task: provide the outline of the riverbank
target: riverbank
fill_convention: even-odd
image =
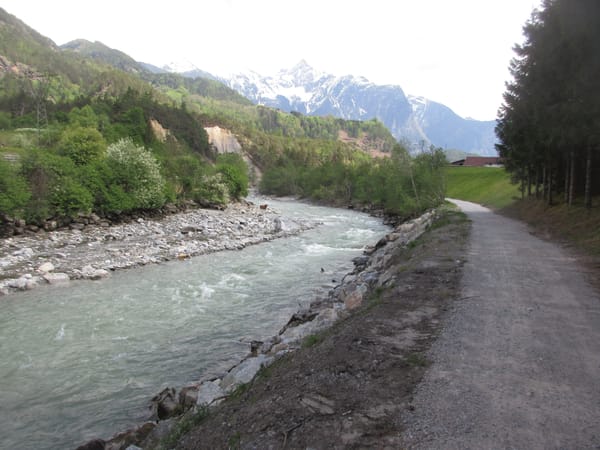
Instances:
[[[98,279],[108,277],[113,271],[190,257],[225,250],[241,249],[247,246],[278,238],[290,236],[315,227],[319,224],[313,221],[283,216],[271,208],[258,206],[249,201],[229,205],[225,210],[195,209],[154,219],[138,218],[128,223],[115,224],[103,223],[91,223],[82,227],[46,232],[42,230],[26,235],[14,236],[0,240],[0,296],[23,290],[30,290],[44,285],[65,283],[77,279]]]
[[[234,447],[268,448],[274,446],[305,447],[320,442],[325,448],[328,440],[340,438],[332,435],[330,427],[345,429],[350,425],[378,427],[376,419],[388,419],[408,404],[412,386],[419,380],[426,364],[422,353],[435,334],[438,321],[456,294],[468,228],[464,216],[444,209],[441,218],[430,212],[416,220],[398,227],[355,260],[355,269],[325,298],[316,299],[309,307],[296,313],[278,335],[264,342],[254,342],[249,356],[222,377],[202,380],[179,389],[167,388],[154,398],[152,420],[135,429],[117,435],[107,442],[95,441],[102,448],[125,448],[132,443],[147,448],[173,448],[178,442],[184,448],[226,448],[236,441]],[[346,429],[348,444],[366,443]],[[421,236],[436,218],[433,230]],[[187,411],[183,418],[170,418]],[[390,398],[401,399],[390,404]],[[357,411],[368,406],[370,411]],[[303,432],[291,433],[301,427]]]
[[[470,225],[464,215],[452,209],[443,209],[425,234],[413,241],[397,238],[402,230],[396,230],[381,241],[361,260],[357,260],[357,269],[348,281],[354,285],[356,278],[369,280],[357,303],[330,328],[316,332],[303,339],[299,349],[280,358],[250,382],[230,395],[225,402],[213,409],[192,414],[161,441],[142,443],[143,448],[215,449],[226,448],[402,448],[403,417],[411,413],[413,389],[421,379],[429,363],[426,353],[439,332],[442,319],[453,307],[453,302],[460,294],[460,282]],[[346,304],[357,296],[343,297]]]

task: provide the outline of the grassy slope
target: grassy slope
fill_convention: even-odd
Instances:
[[[508,206],[521,196],[517,186],[510,183],[510,177],[503,168],[479,167],[448,167],[447,172],[447,197],[470,201],[484,205],[493,209],[499,209]]]
[[[600,258],[600,205],[600,198],[594,198],[595,207],[589,210],[580,205],[569,206],[563,203],[549,207],[544,201],[532,199],[518,201],[501,211],[502,213],[526,222],[539,232],[556,240],[567,242],[577,248],[585,254]]]
[[[510,176],[501,168],[456,167],[449,167],[447,171],[447,197],[455,198],[483,204],[504,214],[525,222],[532,226],[539,233],[558,241],[567,242],[577,248],[585,254],[597,257],[600,256],[600,206],[596,206],[590,212],[578,204],[570,207],[562,203],[549,207],[543,200],[530,199],[520,200],[520,193],[517,186],[510,184]],[[594,199],[594,205],[600,205],[600,199]]]

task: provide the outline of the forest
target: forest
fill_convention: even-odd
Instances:
[[[513,79],[507,86],[496,130],[500,142],[497,148],[514,180],[520,184],[522,195],[541,197],[550,205],[560,201],[570,205],[580,203],[591,209],[593,197],[600,193],[600,75],[600,3],[596,0],[544,0],[540,9],[534,12],[524,28],[525,43],[514,46],[516,55],[511,62],[510,69]]]

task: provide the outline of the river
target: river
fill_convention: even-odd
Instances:
[[[240,251],[227,251],[177,261],[116,272],[107,280],[71,282],[68,286],[41,288],[0,298],[0,401],[3,413],[0,422],[0,449],[43,449],[72,448],[94,437],[105,438],[147,419],[149,399],[166,386],[177,387],[209,375],[220,375],[248,353],[250,341],[275,335],[299,307],[326,293],[352,266],[351,259],[360,254],[364,245],[374,243],[389,230],[377,219],[354,211],[315,206],[293,201],[269,200],[270,206],[286,215],[319,220],[323,225],[300,235],[252,246]]]

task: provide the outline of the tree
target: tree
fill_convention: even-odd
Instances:
[[[524,28],[525,42],[515,47],[516,56],[511,63],[510,69],[513,79],[507,86],[496,130],[500,142],[498,149],[513,177],[528,186],[527,191],[531,194],[531,185],[542,185],[544,197],[550,205],[553,201],[553,194],[562,192],[570,205],[577,193],[583,193],[585,206],[591,207],[591,198],[600,188],[592,179],[597,178],[598,168],[594,169],[600,153],[600,80],[598,76],[600,69],[600,3],[595,0],[544,0],[541,10],[534,12]]]
[[[100,158],[104,155],[106,148],[106,144],[100,132],[94,128],[86,128],[79,126],[74,127],[69,127],[65,129],[61,137],[59,144],[60,151],[71,159],[76,165],[84,165]]]

